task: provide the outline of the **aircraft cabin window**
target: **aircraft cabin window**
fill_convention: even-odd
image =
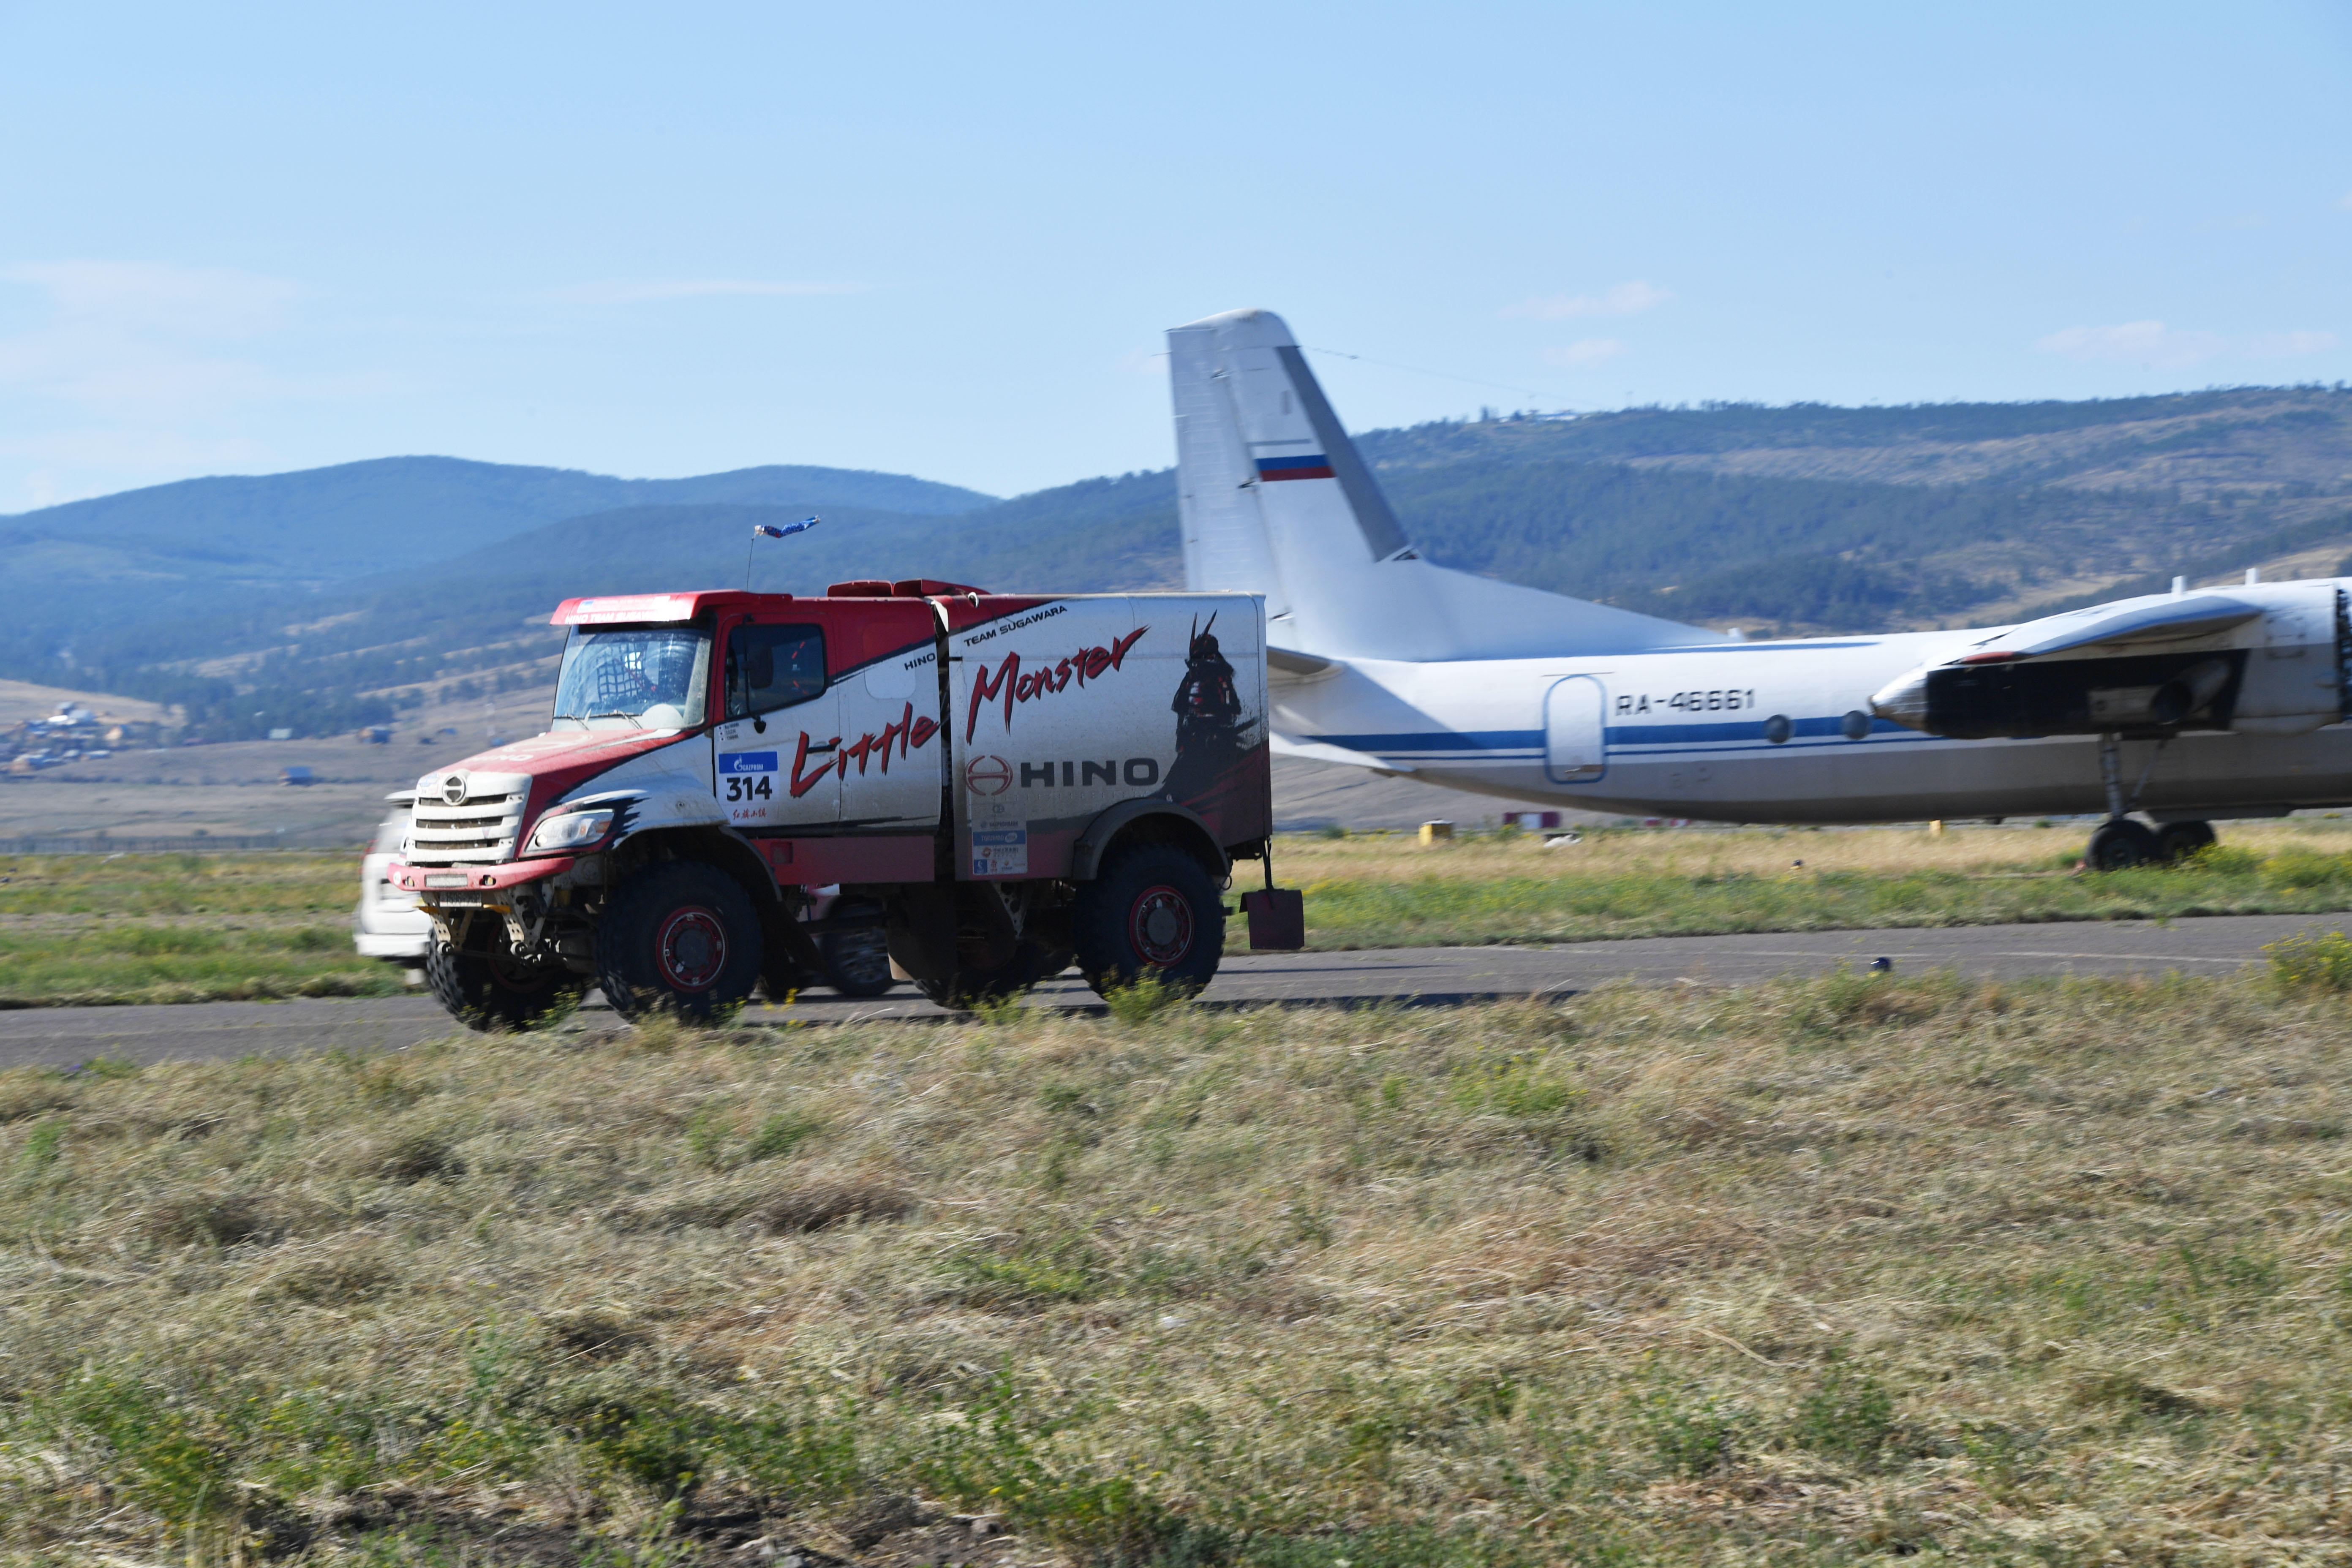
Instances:
[[[803,626],[739,626],[730,636],[726,668],[726,717],[734,719],[791,706],[819,695],[825,688],[825,657],[822,627]]]

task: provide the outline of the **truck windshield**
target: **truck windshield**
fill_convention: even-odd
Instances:
[[[705,627],[668,626],[573,628],[560,668],[553,716],[554,728],[639,728],[667,730],[690,727],[702,720],[711,635]]]

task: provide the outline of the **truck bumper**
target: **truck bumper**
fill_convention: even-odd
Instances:
[[[575,865],[578,857],[560,857],[484,865],[418,868],[395,859],[386,869],[387,879],[396,888],[420,893],[493,890],[513,888],[557,875]]]

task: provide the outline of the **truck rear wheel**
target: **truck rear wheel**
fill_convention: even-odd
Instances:
[[[1077,964],[1097,994],[1133,984],[1147,973],[1184,994],[1196,994],[1213,978],[1223,952],[1224,911],[1216,886],[1200,862],[1181,850],[1164,844],[1140,843],[1112,852],[1093,881],[1079,885],[1072,910],[1072,928]]]
[[[918,979],[915,984],[923,995],[937,1005],[952,1010],[965,1010],[977,1002],[992,1001],[1020,994],[1048,976],[1052,955],[1034,941],[1024,940],[1017,945],[1013,957],[1001,966],[986,970],[959,969],[948,979],[939,981]]]
[[[502,947],[495,952],[460,952],[437,940],[429,942],[425,958],[425,977],[434,995],[452,1016],[474,1030],[521,1029],[577,1001],[588,986],[586,979],[562,968],[520,964],[509,957]]]
[[[726,873],[703,862],[677,860],[646,866],[620,888],[598,923],[594,953],[598,983],[614,1011],[630,1018],[666,1007],[689,1018],[701,1018],[748,997],[760,974],[762,956],[761,928],[749,895]]]

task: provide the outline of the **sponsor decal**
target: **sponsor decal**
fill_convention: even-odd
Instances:
[[[928,716],[916,714],[911,700],[905,705],[901,719],[887,723],[879,732],[867,731],[853,743],[845,745],[838,735],[823,743],[814,743],[808,731],[801,731],[791,773],[790,794],[796,799],[807,794],[820,784],[828,769],[845,780],[853,761],[861,775],[866,772],[868,761],[877,761],[880,772],[887,773],[894,755],[903,759],[914,749],[920,749],[940,731],[940,726]],[[805,766],[813,755],[820,759],[813,772]]]
[[[1040,762],[1023,761],[1019,765],[1019,784],[1022,788],[1057,787],[1075,788],[1124,784],[1130,787],[1148,788],[1160,782],[1161,767],[1158,759],[1149,756],[1124,759],[1063,759]],[[992,787],[983,790],[972,783],[974,793],[989,795],[1001,794],[1010,781],[1003,760],[992,757],[975,760],[975,769],[982,762],[993,763],[998,771],[991,773]],[[968,783],[971,782],[971,769],[967,770]]]
[[[722,754],[719,760],[722,798],[731,804],[772,800],[775,774],[778,771],[779,752],[768,751]]]
[[[1003,758],[992,755],[976,756],[966,767],[967,786],[975,795],[991,796],[1003,794],[1012,784],[1012,766]]]
[[[1066,613],[1069,607],[1066,605],[1055,604],[1032,614],[998,620],[986,629],[965,637],[962,641],[967,647],[973,647],[1008,632],[1014,631]]]
[[[1028,873],[1027,833],[1024,826],[976,828],[971,833],[971,874],[974,878],[1024,876]]]
[[[1025,673],[1022,668],[1022,656],[1017,652],[1007,654],[992,676],[984,668],[975,672],[967,723],[967,742],[973,737],[980,711],[990,700],[1002,700],[1005,727],[1011,729],[1015,703],[1025,703],[1045,694],[1059,692],[1075,681],[1081,686],[1120,668],[1126,655],[1150,628],[1147,624],[1115,640],[1109,647],[1086,647],[1055,664],[1042,664]]]

